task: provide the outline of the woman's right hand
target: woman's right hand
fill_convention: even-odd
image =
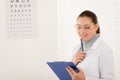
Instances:
[[[86,55],[86,52],[81,52],[83,51],[76,53],[72,60],[72,62],[76,65],[81,62],[82,62]]]

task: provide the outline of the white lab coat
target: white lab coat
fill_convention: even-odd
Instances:
[[[112,55],[113,53],[111,49],[107,46],[101,38],[102,37],[99,37],[92,46],[87,52],[87,54],[85,58],[82,62],[78,64],[78,67],[81,67],[83,70],[86,76],[86,80],[115,80],[114,70],[113,63],[113,55]],[[80,43],[74,50],[74,53],[78,52],[81,46],[80,47]]]

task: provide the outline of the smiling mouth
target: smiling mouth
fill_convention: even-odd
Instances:
[[[83,38],[87,37],[87,34],[83,35],[80,35],[81,38]]]

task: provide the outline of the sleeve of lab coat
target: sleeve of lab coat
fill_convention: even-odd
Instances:
[[[98,65],[99,63],[98,67],[99,65],[99,70],[100,78],[99,79],[92,77],[87,77],[86,75],[86,80],[115,80],[114,70],[113,59],[113,54],[112,50],[106,48],[105,47],[103,51],[100,55],[99,57],[99,61]]]

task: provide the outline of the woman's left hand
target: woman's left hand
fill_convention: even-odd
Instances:
[[[86,80],[85,78],[84,71],[83,73],[82,69],[78,68],[79,70],[79,72],[75,72],[72,68],[68,66],[66,69],[70,75],[72,79],[73,80]]]

